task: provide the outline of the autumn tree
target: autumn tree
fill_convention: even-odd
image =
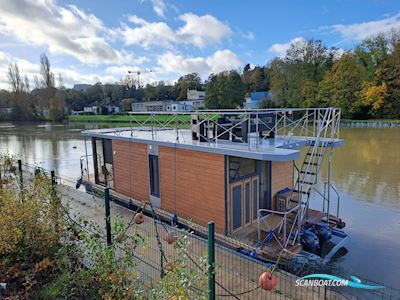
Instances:
[[[329,103],[329,105],[339,107],[342,111],[343,116],[349,118],[359,118],[365,116],[365,109],[360,97],[365,70],[363,66],[359,62],[354,54],[349,52],[344,54],[339,60],[335,62],[331,70],[327,71],[323,79],[319,84],[319,101],[322,103]]]

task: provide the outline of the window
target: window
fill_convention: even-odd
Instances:
[[[158,156],[153,155],[149,155],[149,162],[150,182],[150,191],[152,196],[160,197],[159,175],[159,165]]]
[[[229,173],[230,181],[240,180],[244,178],[246,178],[253,175],[257,173],[257,161],[252,159],[241,158],[237,157],[230,157],[229,160]]]

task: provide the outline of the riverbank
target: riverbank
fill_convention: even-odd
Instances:
[[[71,115],[67,117],[69,121],[78,122],[97,122],[124,123],[128,123],[133,120],[132,116],[128,115]],[[395,127],[400,126],[400,120],[379,119],[361,120],[341,119],[341,126],[354,127]],[[167,121],[172,117],[169,115],[157,115],[156,118],[160,121]],[[135,121],[144,121],[150,117],[147,115],[135,115]],[[180,116],[180,119],[183,120],[186,116]],[[187,121],[191,118],[187,114]]]
[[[341,126],[354,127],[376,127],[380,128],[391,127],[396,127],[400,126],[400,120],[380,119],[360,120],[341,119]]]

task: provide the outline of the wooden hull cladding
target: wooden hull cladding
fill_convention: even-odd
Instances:
[[[172,213],[176,211],[178,216],[193,220],[194,223],[205,225],[210,221],[215,221],[217,232],[224,233],[225,227],[225,196],[224,155],[193,151],[160,146],[158,149],[159,163],[160,187],[161,209]],[[150,201],[149,155],[147,144],[141,143],[112,140],[113,152],[115,187],[115,191],[123,195],[142,201]],[[176,204],[175,201],[175,185],[176,187]]]
[[[174,212],[174,180],[176,177],[176,208],[178,215],[190,219],[194,222],[202,225],[206,225],[208,221],[215,221],[216,231],[223,234],[225,227],[225,206],[224,155],[213,154],[173,148],[167,147],[159,147],[160,171],[161,195],[161,208],[170,212]],[[174,176],[174,168],[176,166],[176,176]],[[176,165],[175,163],[175,150],[176,151]]]
[[[114,140],[112,141],[115,187],[115,191],[126,196],[142,201],[149,201],[150,197],[149,174],[149,162],[147,144]]]
[[[273,161],[271,169],[271,188],[272,204],[272,208],[275,209],[275,197],[277,192],[288,187],[291,188],[293,187],[294,179],[294,161],[284,162],[279,162]]]

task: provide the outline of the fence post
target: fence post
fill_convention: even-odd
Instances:
[[[208,225],[208,299],[211,300],[215,300],[215,223],[213,222],[209,222]]]
[[[110,245],[112,244],[111,233],[111,226],[110,213],[109,188],[104,189],[105,205],[106,225],[106,228],[107,244]]]
[[[23,177],[22,166],[22,162],[19,158],[18,163],[18,169],[20,177],[20,183],[22,187],[23,181]]]
[[[56,197],[56,188],[55,190],[56,183],[55,172],[53,169],[51,172],[51,177],[52,191],[52,195],[54,201]]]

